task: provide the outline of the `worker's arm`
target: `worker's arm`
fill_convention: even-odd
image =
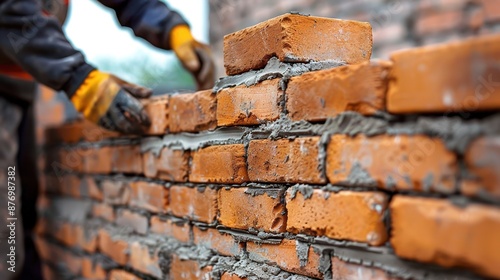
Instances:
[[[149,125],[149,120],[141,104],[136,98],[147,97],[151,94],[150,90],[137,86],[129,84],[107,73],[103,73],[86,63],[84,56],[69,43],[55,18],[43,15],[39,0],[0,0],[0,51],[4,53],[40,82],[56,90],[61,90],[65,91],[77,110],[82,113],[85,118],[106,128],[126,133],[139,133]]]
[[[136,36],[143,38],[155,46],[167,50],[173,50],[182,63],[184,67],[192,73],[196,79],[199,89],[204,89],[211,88],[214,83],[214,65],[211,53],[209,47],[195,40],[192,35],[188,25],[178,13],[169,9],[166,4],[158,0],[99,0],[102,4],[115,10],[120,24],[131,28]]]

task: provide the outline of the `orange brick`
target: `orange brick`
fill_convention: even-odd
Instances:
[[[107,179],[101,182],[101,186],[103,193],[105,203],[113,205],[128,205],[130,198],[130,183],[118,180]]]
[[[500,6],[498,5],[498,1],[494,0],[479,0],[475,2],[477,2],[481,4],[483,8],[482,10],[484,11],[485,17],[488,22],[492,22],[500,20]]]
[[[388,110],[392,113],[424,113],[464,111],[471,112],[496,109],[500,109],[500,83],[495,79],[500,73],[496,64],[500,57],[497,47],[500,42],[500,35],[494,35],[470,39],[459,42],[419,48],[401,51],[392,55],[393,65],[387,99]]]
[[[286,227],[288,232],[309,234],[319,236],[326,236],[335,239],[349,240],[368,243],[371,245],[381,245],[385,243],[387,239],[387,230],[384,224],[384,213],[387,207],[388,198],[385,194],[378,192],[361,192],[343,191],[336,193],[331,193],[316,189],[305,192],[306,196],[299,190],[292,189],[287,190],[286,199],[286,204],[288,216]]]
[[[463,181],[462,186],[462,192],[468,195],[472,195],[481,196],[489,198],[492,196],[500,200],[500,136],[487,136],[476,140],[470,144],[465,155],[466,166],[471,174],[470,178]]]
[[[83,149],[83,154],[81,154],[83,158],[83,171],[87,173],[107,174],[111,173],[112,169],[112,161],[113,147],[104,146],[106,147],[92,147]]]
[[[102,201],[103,199],[103,195],[102,191],[97,184],[96,180],[92,177],[88,176],[84,176],[81,180],[80,190],[81,196],[91,198],[98,201]]]
[[[130,258],[129,263],[132,268],[138,271],[158,278],[162,278],[162,272],[159,266],[158,248],[155,249],[151,248],[145,244],[136,241],[130,244]],[[155,252],[149,252],[153,250]]]
[[[376,186],[391,190],[395,189],[402,190],[433,191],[448,193],[454,193],[457,173],[457,160],[455,155],[446,148],[441,140],[420,135],[412,136],[401,135],[397,136],[382,135],[373,137],[367,137],[360,135],[353,137],[342,135],[334,135],[331,139],[327,149],[327,161],[326,174],[332,184],[342,184],[361,187]]]
[[[121,173],[142,174],[142,158],[140,148],[140,146],[117,146],[112,148],[113,149],[112,156],[112,171],[115,173]]]
[[[80,197],[80,187],[81,181],[80,177],[77,176],[73,174],[67,174],[59,178],[55,178],[61,180],[59,186],[59,193],[63,195],[66,195],[71,197],[78,198]]]
[[[109,131],[89,121],[84,120],[68,124],[64,124],[59,126],[50,128],[46,130],[45,134],[48,143],[54,144],[59,143],[69,143],[67,144],[76,143],[81,141],[90,142],[95,142],[119,136],[119,133],[115,132]]]
[[[254,140],[250,142],[248,150],[248,173],[251,181],[264,182],[299,183],[325,183],[325,179],[320,168],[322,164],[319,157],[320,141],[320,137],[308,137],[304,138],[297,138],[293,140],[282,139],[274,141],[272,140]]]
[[[98,241],[98,245],[100,252],[114,260],[117,263],[121,265],[126,265],[129,259],[129,243],[125,240],[120,238],[115,235],[111,235],[107,230],[101,229],[99,232]]]
[[[228,75],[233,75],[245,72],[249,70],[262,68],[272,56],[276,56],[280,61],[289,62],[301,62],[331,60],[341,61],[350,64],[356,64],[370,59],[372,46],[372,32],[371,27],[368,23],[290,14],[286,14],[225,36],[224,41],[224,66]]]
[[[188,94],[179,94],[171,96],[170,101],[170,121],[169,128],[170,132],[196,132],[206,130],[211,130],[216,128],[216,101],[215,94],[213,94],[211,90],[207,90]]]
[[[202,229],[198,227],[194,226],[193,229],[194,243],[199,246],[203,246],[210,249],[217,251],[219,254],[227,256],[236,256],[240,254],[241,248],[240,244],[236,242],[234,238],[229,234],[221,233],[216,229],[212,228]]]
[[[153,152],[149,151],[143,154],[143,167],[145,176],[149,178],[153,178],[177,182],[183,182],[187,181],[189,168],[188,164],[189,160],[189,151],[175,150],[165,147],[162,149],[157,157]]]
[[[100,218],[101,218],[110,222],[114,222],[115,218],[114,210],[113,207],[107,204],[103,203],[94,203],[92,207],[92,213],[93,217]]]
[[[235,274],[231,274],[230,272],[224,272],[221,277],[221,280],[244,280],[248,279],[246,277],[242,278]]]
[[[297,77],[293,77],[288,84],[286,92],[287,96],[287,108],[289,117],[293,120],[298,121],[302,120],[315,121],[322,121],[346,111],[354,111],[366,115],[372,115],[378,111],[385,111],[385,98],[387,87],[387,76],[390,69],[390,63],[385,61],[372,62],[355,65],[349,65],[326,70],[311,72]]]
[[[267,80],[255,85],[248,87],[244,85],[233,88],[224,89],[217,94],[217,125],[222,126],[247,125],[254,125],[278,119],[282,110],[283,92],[280,88],[279,83],[280,79]]]
[[[303,252],[297,253],[297,241],[285,239],[279,244],[257,244],[252,242],[248,242],[246,247],[249,254],[249,258],[258,262],[269,262],[274,263],[284,270],[295,273],[298,273],[312,277],[318,278],[322,278],[322,275],[319,271],[319,264],[320,256],[312,247],[306,248],[307,252],[307,259],[301,261],[298,256],[306,254]]]
[[[212,189],[207,187],[203,189],[194,188],[179,186],[174,186],[170,188],[170,197],[169,208],[173,215],[207,223],[211,223],[215,220],[217,213],[217,190]]]
[[[331,265],[332,269],[332,279],[355,280],[361,279],[366,280],[397,280],[397,278],[391,276],[386,272],[380,269],[352,263],[345,262],[333,256]]]
[[[89,257],[86,257],[82,259],[82,276],[87,279],[100,280],[105,280],[107,274],[104,268],[102,267],[100,262]]]
[[[76,276],[80,274],[82,266],[82,262],[81,258],[73,254],[71,251],[67,250],[60,246],[49,242],[43,238],[37,237],[34,241],[41,259],[45,262],[54,265],[58,265],[58,270],[66,272],[66,276],[69,272],[70,275]],[[60,279],[59,277],[54,279]]]
[[[165,211],[168,201],[168,191],[165,186],[159,184],[146,182],[142,181],[138,181],[130,183],[131,189],[131,193],[129,205],[135,207],[142,208],[151,212],[157,213]]]
[[[69,247],[78,247],[88,252],[95,252],[97,245],[97,231],[93,228],[85,228],[81,225],[66,223],[62,223],[57,226],[55,236],[59,241]]]
[[[189,280],[210,279],[209,276],[210,271],[209,268],[201,268],[197,261],[191,260],[181,260],[178,256],[174,255],[171,262],[170,267],[169,279],[182,280]]]
[[[414,260],[421,262],[434,263],[447,267],[467,267],[482,275],[494,278],[500,277],[500,267],[496,264],[500,263],[500,240],[498,236],[500,229],[500,208],[475,204],[470,204],[464,208],[453,205],[449,200],[426,198],[395,196],[392,200],[390,207],[391,211],[392,231],[391,243],[397,255],[403,258]]]
[[[163,95],[161,96],[155,96],[150,98],[143,102],[145,110],[149,117],[151,121],[151,125],[149,129],[145,134],[154,135],[162,135],[166,133],[169,125],[169,95]]]
[[[280,190],[274,190],[272,194],[267,193],[259,194],[258,190],[254,190],[247,188],[236,188],[226,189],[224,188],[219,190],[219,197],[218,204],[220,214],[218,218],[219,222],[223,225],[231,228],[246,229],[254,228],[255,229],[273,232],[285,232],[286,222],[285,206],[281,203],[280,198],[282,194]]]
[[[109,280],[141,280],[141,278],[140,277],[130,273],[123,270],[112,270],[110,273]]]
[[[164,235],[175,238],[181,242],[188,243],[190,240],[190,227],[188,223],[181,221],[177,222],[170,219],[164,219],[158,216],[154,216],[150,218],[151,227],[150,231],[157,234]]]
[[[245,148],[243,144],[235,144],[231,145],[219,145],[206,147],[193,152],[189,181],[203,183],[209,182],[220,183],[242,183],[248,181],[248,177],[245,156]]]
[[[87,150],[82,149],[68,148],[61,148],[58,152],[59,162],[53,162],[51,165],[52,168],[56,168],[61,169],[66,172],[70,170],[81,172],[84,168],[84,157],[86,154]]]
[[[140,234],[146,234],[148,230],[148,218],[140,213],[133,212],[127,209],[119,209],[117,212],[116,224],[123,227],[131,229],[136,232]]]

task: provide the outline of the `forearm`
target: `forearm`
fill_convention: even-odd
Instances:
[[[71,96],[86,77],[93,67],[86,63],[84,56],[71,45],[66,38],[59,24],[54,18],[43,15],[39,1],[33,0],[0,0],[0,50],[19,65],[39,82],[57,90],[62,90]]]
[[[185,20],[176,12],[169,9],[163,2],[156,0],[99,0],[102,4],[115,10],[118,19],[121,25],[131,28],[136,36],[143,38],[153,45],[163,49],[171,49],[170,38],[170,33],[173,27],[182,24],[186,24]]]

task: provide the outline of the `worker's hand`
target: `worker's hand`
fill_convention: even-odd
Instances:
[[[170,39],[171,47],[185,68],[193,74],[197,82],[198,90],[208,89],[214,87],[215,73],[215,68],[210,47],[195,40],[192,35],[188,26],[184,25],[178,25],[172,29]]]
[[[94,70],[88,76],[73,96],[71,100],[78,112],[82,113],[86,119],[107,129],[129,134],[139,134],[150,126],[150,121],[142,105],[136,98],[147,98],[153,92],[149,89],[128,83],[110,74]]]

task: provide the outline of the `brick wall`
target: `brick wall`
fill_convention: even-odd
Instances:
[[[400,49],[451,41],[483,34],[496,33],[500,30],[500,1],[494,0],[422,0],[418,1],[408,0],[287,0],[274,1],[258,0],[253,1],[237,0],[210,0],[210,40],[218,62],[218,76],[224,76],[224,68],[222,64],[222,55],[223,36],[241,29],[291,11],[296,11],[317,16],[365,21],[370,22],[373,28],[373,57],[387,59],[390,53]]]
[[[43,190],[38,206],[41,220],[37,229],[37,243],[48,279],[295,279],[457,279],[500,278],[500,159],[500,136],[499,35],[484,36],[447,44],[411,49],[392,54],[390,61],[370,60],[372,49],[372,28],[366,23],[287,14],[225,37],[224,62],[229,76],[219,81],[213,90],[180,95],[154,97],[145,104],[154,124],[146,135],[140,138],[117,135],[85,123],[76,123],[49,130]]]

